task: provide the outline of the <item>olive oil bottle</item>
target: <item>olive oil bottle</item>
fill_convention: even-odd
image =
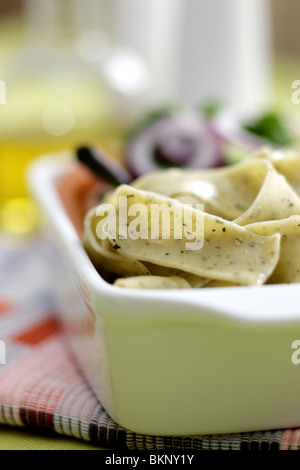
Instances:
[[[84,2],[89,17],[85,23],[76,14],[76,3],[72,0],[48,0],[44,2],[37,0],[28,0],[25,4],[25,35],[23,43],[4,77],[0,77],[5,87],[5,104],[0,104],[0,230],[18,233],[30,232],[39,222],[39,215],[28,193],[25,177],[29,162],[44,154],[53,154],[66,149],[71,150],[82,144],[100,144],[112,153],[118,152],[124,125],[124,120],[120,112],[118,100],[108,80],[102,72],[101,61],[104,55],[108,53],[108,40],[98,26],[100,22],[95,12],[96,1],[90,0]]]

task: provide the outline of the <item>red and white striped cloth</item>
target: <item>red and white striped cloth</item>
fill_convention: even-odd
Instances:
[[[68,346],[60,324],[56,298],[57,274],[55,266],[58,259],[55,245],[49,237],[41,235],[17,248],[0,244],[0,418],[0,425],[9,425],[17,427],[39,428],[41,432],[48,431],[95,443],[101,446],[110,446],[114,449],[148,450],[273,450],[300,449],[300,429],[274,430],[265,432],[245,433],[225,435],[190,436],[172,437],[146,436],[133,433],[117,425],[107,414],[82,375]]]

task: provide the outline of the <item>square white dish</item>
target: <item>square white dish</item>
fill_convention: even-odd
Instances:
[[[60,242],[62,257],[62,269],[66,269],[65,283],[61,287],[61,312],[74,352],[85,375],[108,414],[120,425],[134,432],[151,435],[184,435],[247,432],[300,426],[300,367],[292,362],[293,342],[300,338],[300,284],[168,290],[132,290],[113,286],[101,278],[88,257],[59,197],[56,187],[56,179],[72,169],[72,153],[68,155],[43,156],[32,163],[28,172],[28,181],[32,192]]]

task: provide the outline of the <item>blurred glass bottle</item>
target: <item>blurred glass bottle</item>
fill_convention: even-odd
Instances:
[[[4,79],[6,84],[6,104],[0,108],[0,228],[17,232],[27,232],[36,223],[34,206],[28,196],[24,176],[28,163],[39,155],[75,147],[83,143],[100,144],[117,156],[122,140],[123,132],[134,117],[147,87],[147,71],[140,57],[135,56],[133,51],[116,48],[100,28],[101,6],[98,0],[48,0],[44,2],[37,0],[25,1],[26,41],[15,60],[14,65]],[[113,80],[115,74],[122,74],[122,65],[131,61],[138,70],[139,81],[123,93],[116,89]]]

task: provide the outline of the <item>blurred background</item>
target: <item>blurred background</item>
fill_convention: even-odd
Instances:
[[[125,135],[138,120],[152,110],[171,104],[192,107],[211,102],[220,102],[238,119],[250,118],[271,109],[279,112],[297,128],[300,107],[291,102],[292,82],[300,78],[300,33],[298,22],[300,15],[300,3],[296,0],[153,0],[146,2],[136,0],[0,0],[0,78],[1,82],[0,111],[0,229],[18,232],[30,231],[35,222],[35,209],[27,195],[24,173],[30,161],[40,155],[76,147],[84,143],[103,146],[113,158],[122,159]]]

